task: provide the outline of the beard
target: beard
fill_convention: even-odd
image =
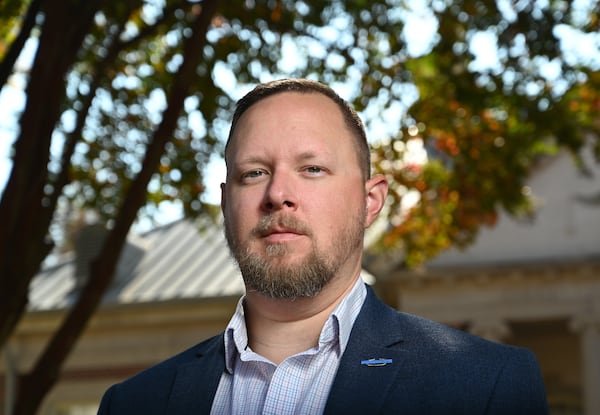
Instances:
[[[336,276],[339,270],[356,250],[361,248],[364,235],[364,208],[360,213],[349,219],[346,226],[340,230],[338,237],[327,249],[323,249],[316,245],[311,229],[293,217],[280,215],[269,215],[262,218],[259,223],[251,232],[251,238],[258,238],[271,227],[275,225],[289,229],[305,235],[313,240],[312,250],[301,260],[291,264],[286,262],[286,257],[293,252],[293,248],[287,244],[277,243],[267,245],[264,256],[253,251],[238,238],[233,233],[225,221],[225,235],[230,249],[239,266],[247,290],[256,291],[270,298],[291,300],[299,298],[315,297]]]

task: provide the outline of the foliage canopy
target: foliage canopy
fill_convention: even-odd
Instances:
[[[62,226],[69,211],[93,210],[111,230],[73,310],[30,374],[23,379],[19,395],[35,397],[17,402],[20,413],[31,413],[57,377],[60,365],[108,286],[127,233],[138,214],[151,216],[162,201],[180,201],[186,217],[213,212],[203,197],[205,168],[214,154],[220,155],[233,104],[252,84],[281,76],[308,77],[333,85],[362,112],[369,130],[383,136],[374,138],[373,168],[389,177],[392,190],[387,211],[389,224],[377,247],[402,253],[402,266],[415,266],[450,246],[471,244],[480,226],[494,224],[500,209],[516,215],[531,213],[531,204],[524,184],[539,160],[566,147],[582,169],[586,168],[578,154],[588,145],[600,161],[600,67],[598,2],[518,2],[482,0],[404,2],[399,0],[342,2],[332,1],[250,0],[242,2],[169,0],[162,2],[147,0],[63,2],[6,0],[0,4],[0,86],[23,82],[27,99],[24,110],[16,109],[19,125],[13,153],[13,170],[2,195],[0,214],[5,224],[0,231],[0,346],[6,341],[26,307],[28,285],[53,246],[53,227]],[[409,153],[416,143],[422,143],[428,151],[428,163],[414,162]],[[578,56],[569,40],[575,36],[591,50]],[[421,201],[408,211],[401,201],[413,192]],[[31,64],[17,66],[17,57],[33,50]]]

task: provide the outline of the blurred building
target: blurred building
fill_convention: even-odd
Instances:
[[[600,193],[600,178],[581,178],[568,157],[563,156],[546,161],[529,183],[539,205],[539,214],[524,223],[503,216],[495,228],[483,230],[476,244],[463,252],[448,251],[419,271],[407,272],[386,259],[365,265],[377,276],[374,287],[389,304],[404,311],[421,315],[493,340],[527,347],[534,351],[540,361],[554,415],[573,414],[600,414],[600,254],[600,203],[595,199]],[[199,232],[197,224],[179,221],[139,236],[131,236],[119,265],[115,281],[67,363],[59,383],[45,399],[41,415],[95,415],[100,397],[107,387],[222,330],[232,314],[243,288],[239,271],[229,255],[221,230],[207,224]],[[78,255],[74,253],[38,275],[31,288],[31,306],[5,349],[0,369],[0,396],[3,408],[9,404],[14,386],[14,374],[28,369],[74,299],[85,277],[76,259],[89,257],[104,235],[93,227],[81,243]]]
[[[230,318],[243,291],[243,284],[236,265],[230,257],[221,230],[214,226],[206,226],[202,232],[197,224],[186,221],[178,221],[140,236],[130,236],[121,258],[113,284],[106,294],[101,308],[90,322],[86,331],[67,361],[59,383],[46,398],[40,413],[44,415],[79,415],[96,414],[101,396],[108,386],[138,372],[223,330]],[[4,408],[10,402],[14,380],[10,373],[27,371],[49,337],[57,327],[67,308],[72,305],[86,272],[81,272],[78,257],[88,258],[96,249],[103,237],[103,233],[93,226],[83,231],[86,235],[76,254],[68,255],[55,266],[44,269],[32,283],[30,298],[30,310],[20,323],[5,351],[2,369],[5,375],[0,395]]]
[[[503,216],[494,228],[482,230],[475,244],[464,251],[453,250],[446,252],[414,273],[377,266],[378,284],[387,295],[386,301],[399,309],[452,325],[489,339],[527,347],[535,352],[541,364],[553,415],[571,414],[600,415],[600,168],[595,168],[588,177],[576,170],[571,157],[564,155],[541,162],[529,185],[537,204],[538,212],[534,218],[521,221]]]

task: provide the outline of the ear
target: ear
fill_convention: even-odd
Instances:
[[[222,183],[220,184],[221,194],[221,204],[220,202],[222,214],[225,215],[226,201],[226,183]]]
[[[366,181],[365,185],[366,203],[366,214],[365,227],[369,227],[375,220],[384,206],[388,191],[388,183],[386,177],[380,174],[376,174],[370,179]]]

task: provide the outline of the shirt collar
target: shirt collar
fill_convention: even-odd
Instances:
[[[358,278],[352,289],[337,306],[327,320],[321,332],[319,339],[319,346],[329,343],[333,341],[337,344],[338,357],[342,355],[348,343],[353,325],[358,315],[366,297],[367,291],[362,278]],[[247,348],[248,344],[247,328],[245,322],[244,304],[245,296],[242,296],[238,302],[235,312],[226,328],[224,335],[225,359],[226,370],[232,375],[235,360],[238,355]]]

